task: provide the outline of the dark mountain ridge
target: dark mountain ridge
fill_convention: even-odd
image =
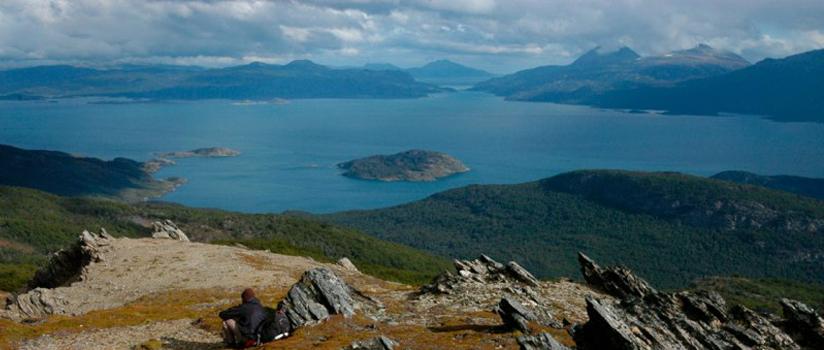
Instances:
[[[681,114],[703,114],[732,113],[766,115],[780,121],[807,121],[824,122],[824,59],[824,49],[791,56],[781,59],[766,59],[752,66],[717,76],[683,82],[670,88],[646,87],[611,92],[591,99],[587,103],[610,108],[628,108],[665,110]]]
[[[421,97],[439,90],[433,86],[415,81],[410,75],[402,71],[357,69],[332,69],[307,60],[297,60],[284,65],[267,64],[256,62],[245,65],[211,69],[196,69],[191,67],[147,66],[132,66],[101,69],[66,66],[44,66],[0,71],[0,95],[38,96],[51,98],[89,96],[96,96],[165,99],[259,99],[290,98],[408,98]]]
[[[66,196],[95,196],[136,200],[159,195],[175,187],[178,183],[175,179],[165,180],[156,180],[143,168],[143,163],[124,158],[117,158],[108,161],[95,158],[75,156],[64,152],[36,150],[27,150],[0,144],[0,185],[28,187]]]
[[[442,59],[425,64],[420,67],[406,69],[405,71],[412,75],[416,80],[438,84],[473,84],[490,78],[494,76],[492,73],[482,70],[466,66],[449,60]]]
[[[732,53],[714,49],[705,44],[692,49],[672,52],[661,56],[642,57],[629,48],[625,47],[611,52],[598,47],[584,54],[571,64],[563,66],[543,66],[496,78],[478,84],[472,89],[480,91],[485,91],[514,100],[539,101],[570,103],[585,103],[594,97],[609,91],[622,90],[650,86],[670,86],[678,82],[721,74],[748,66],[749,62]]]

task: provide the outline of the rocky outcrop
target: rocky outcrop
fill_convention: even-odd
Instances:
[[[69,285],[84,278],[86,267],[92,263],[101,262],[103,253],[110,247],[110,242],[113,238],[102,227],[100,233],[94,233],[84,230],[76,242],[69,247],[55,253],[51,256],[47,265],[37,271],[32,279],[28,284],[28,291],[20,295],[8,297],[6,308],[2,313],[4,317],[14,319],[39,319],[51,314],[60,313],[68,302],[51,290],[54,288]]]
[[[390,181],[432,181],[458,173],[469,171],[467,167],[460,161],[444,153],[421,150],[411,150],[391,155],[377,155],[338,164],[338,168],[345,169],[344,176],[368,180]]]
[[[349,346],[342,349],[344,350],[392,350],[399,344],[391,339],[384,336],[379,337],[367,340],[354,342]]]
[[[340,314],[347,318],[353,316],[356,310],[361,309],[365,303],[375,303],[347,284],[331,270],[326,268],[316,268],[305,272],[299,281],[291,287],[282,303],[288,317],[293,328],[317,323],[326,320],[331,314]]]
[[[492,304],[489,308],[494,310],[500,314],[505,323],[516,328],[526,328],[518,325],[514,315],[519,315],[523,318],[529,315],[526,319],[547,326],[560,327],[559,322],[554,318],[550,309],[550,302],[545,299],[542,294],[542,285],[532,274],[515,262],[510,262],[506,264],[500,263],[485,255],[481,255],[477,260],[457,260],[453,262],[457,273],[445,272],[437,277],[429,284],[422,287],[419,293],[418,299],[424,301],[428,299],[439,298],[439,303],[446,303],[456,306],[475,307],[479,305]]]
[[[548,333],[543,333],[533,336],[521,336],[516,338],[521,350],[570,350],[569,348],[559,343]]]
[[[573,335],[579,349],[585,350],[596,349],[760,349],[803,349],[805,345],[793,338],[786,328],[778,327],[783,323],[774,321],[742,306],[735,306],[729,309],[721,296],[710,291],[666,293],[657,291],[624,267],[603,268],[581,253],[579,259],[585,279],[594,287],[616,297],[616,301],[587,298],[588,323],[574,329]],[[797,313],[799,322],[783,322],[795,329],[809,328],[805,325],[816,325],[815,319],[802,305],[788,302],[784,306],[797,310],[805,310]]]
[[[783,327],[788,333],[792,334],[799,344],[814,349],[824,349],[824,319],[814,310],[810,307],[800,302],[783,298],[781,301],[784,316]]]
[[[481,255],[478,259],[472,260],[453,260],[458,275],[447,272],[436,277],[431,284],[425,285],[422,289],[423,292],[442,293],[449,294],[455,292],[455,287],[470,281],[482,283],[506,283],[514,286],[533,287],[539,286],[539,282],[532,274],[515,262],[510,262],[505,265],[496,261],[485,255]]]
[[[627,268],[620,266],[605,269],[600,267],[592,260],[580,252],[578,258],[582,274],[587,283],[609,294],[621,298],[636,297],[643,298],[644,296],[657,292],[647,282],[637,277]]]
[[[47,265],[37,271],[32,279],[28,284],[28,289],[41,288],[54,288],[69,284],[82,278],[84,268],[91,263],[100,261],[103,251],[108,248],[112,236],[107,233],[102,227],[100,233],[95,233],[84,230],[75,242],[70,246],[55,253],[51,256]]]
[[[530,334],[531,330],[529,326],[529,321],[536,321],[537,319],[533,313],[527,309],[517,301],[509,297],[501,298],[500,304],[494,310],[501,318],[504,324],[507,328],[520,331],[526,334]]]
[[[153,230],[152,237],[158,239],[171,239],[181,241],[189,242],[190,240],[184,232],[178,228],[176,224],[170,220],[166,219],[168,220],[152,222]]]

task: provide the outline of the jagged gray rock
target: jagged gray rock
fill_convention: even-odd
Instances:
[[[422,287],[419,292],[418,299],[437,299],[442,302],[447,301],[453,305],[463,305],[470,307],[487,304],[487,309],[500,307],[501,298],[505,298],[511,301],[510,305],[516,303],[535,316],[533,320],[542,325],[554,327],[562,327],[550,312],[551,306],[542,295],[542,285],[532,274],[515,262],[504,264],[500,263],[485,255],[473,260],[453,260],[457,273],[445,272],[433,279],[431,283]]]
[[[472,260],[454,260],[453,263],[457,271],[457,276],[450,273],[445,273],[440,275],[431,283],[423,287],[423,292],[451,293],[455,285],[465,280],[471,280],[479,282],[499,282],[510,283],[514,285],[525,285],[529,287],[536,287],[540,285],[539,281],[529,272],[514,261],[505,265],[496,261],[485,255],[481,255],[478,259]]]
[[[286,310],[286,314],[293,328],[317,323],[326,319],[332,314],[340,314],[346,317],[350,317],[366,302],[373,302],[346,283],[332,271],[326,268],[316,268],[305,272],[299,281],[291,287],[282,303]]]
[[[597,288],[608,294],[621,298],[635,297],[642,298],[649,294],[656,293],[656,290],[650,286],[647,282],[635,276],[629,269],[620,266],[607,269],[603,269],[583,253],[579,253],[578,258],[582,271],[583,277],[590,286]]]
[[[70,284],[83,279],[86,267],[92,263],[101,261],[103,253],[109,248],[112,237],[102,227],[100,233],[95,233],[84,230],[78,238],[72,245],[53,254],[46,265],[35,273],[34,277],[29,282],[25,293],[18,295],[13,295],[8,298],[6,307],[2,314],[3,317],[17,320],[28,319],[39,319],[49,315],[62,312],[62,307],[68,303],[53,293],[51,289]]]
[[[398,344],[397,342],[391,339],[384,336],[379,337],[367,340],[354,342],[349,346],[342,349],[344,350],[393,350]]]
[[[171,239],[175,240],[188,242],[190,241],[186,234],[173,222],[167,219],[168,220],[152,222],[153,230],[152,237],[158,239]]]
[[[569,348],[559,343],[548,333],[542,333],[534,336],[521,336],[517,338],[517,340],[521,350],[570,350]]]
[[[516,329],[526,334],[530,334],[531,330],[529,326],[529,321],[537,321],[536,316],[517,301],[509,297],[503,297],[494,311],[500,316],[507,327],[511,329]]]
[[[789,333],[794,336],[799,344],[814,349],[824,349],[824,319],[812,308],[798,301],[787,299],[786,298],[781,300],[784,315],[783,328]]]
[[[624,267],[602,268],[581,253],[579,258],[585,278],[596,287],[616,297],[618,301],[587,299],[588,322],[572,333],[580,350],[608,349],[647,350],[658,349],[677,350],[696,349],[803,349],[793,338],[766,318],[742,306],[734,306],[728,311],[722,296],[710,291],[668,293],[658,292]]]

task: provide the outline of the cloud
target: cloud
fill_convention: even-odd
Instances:
[[[824,2],[817,0],[776,1],[772,0],[500,0],[270,0],[2,0],[0,4],[0,65],[27,65],[45,63],[109,64],[119,62],[176,62],[215,66],[244,63],[250,60],[281,62],[299,58],[309,58],[326,64],[349,65],[380,61],[409,66],[440,58],[450,58],[498,72],[504,72],[545,64],[563,64],[596,45],[608,46],[629,45],[643,54],[655,54],[706,43],[739,53],[752,60],[781,56],[824,47]]]

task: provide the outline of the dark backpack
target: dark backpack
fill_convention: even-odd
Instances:
[[[284,338],[291,333],[291,324],[285,312],[267,308],[267,316],[265,321],[261,325],[258,332],[259,343],[265,343]]]

